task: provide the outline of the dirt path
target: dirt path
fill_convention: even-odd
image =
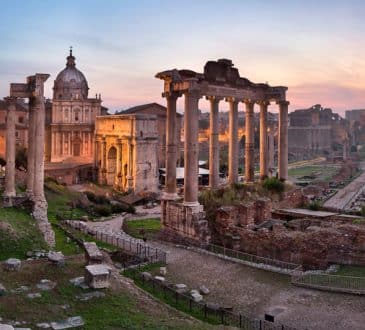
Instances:
[[[209,302],[214,302],[228,307],[233,306],[234,310],[258,318],[263,318],[265,313],[275,310],[279,312],[274,321],[301,329],[364,329],[365,319],[365,301],[364,297],[355,296],[344,294],[336,294],[291,286],[289,276],[282,275],[247,267],[220,259],[216,257],[197,253],[174,245],[154,241],[153,245],[168,252],[168,270],[167,279],[175,283],[184,283],[190,288],[197,288],[201,285],[207,286],[212,292],[205,298]]]

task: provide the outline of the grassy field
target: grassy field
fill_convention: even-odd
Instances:
[[[138,290],[115,279],[112,285],[112,289],[102,290],[106,295],[101,298],[94,298],[88,301],[79,301],[76,296],[90,291],[73,286],[68,280],[83,275],[84,259],[79,257],[68,259],[64,267],[50,266],[48,262],[42,261],[36,261],[24,264],[20,272],[11,273],[0,270],[0,276],[2,282],[9,291],[24,285],[30,287],[29,292],[38,292],[35,286],[41,279],[48,279],[57,283],[56,287],[52,291],[41,292],[43,297],[30,300],[25,293],[9,293],[1,298],[0,314],[4,321],[25,321],[27,327],[35,328],[36,323],[62,320],[71,316],[81,316],[85,322],[83,329],[101,330],[110,329],[208,329],[208,326],[187,318],[181,314],[167,309],[162,305],[148,298]],[[69,308],[64,308],[65,304]]]
[[[34,221],[28,213],[24,210],[16,208],[0,208],[0,260],[4,260],[11,257],[14,257],[22,259],[26,258],[26,252],[34,250],[48,249],[47,246],[38,230]]]
[[[149,219],[133,220],[126,221],[124,230],[130,235],[136,238],[140,238],[140,239],[144,237],[151,238],[158,234],[162,227],[160,218],[147,218]]]
[[[357,266],[353,266],[341,265],[339,269],[334,275],[348,276],[359,277],[365,277],[365,267]]]
[[[289,169],[288,172],[289,177],[293,178],[295,182],[296,181],[301,181],[300,178],[304,176],[312,176],[316,177],[312,180],[319,181],[317,180],[325,181],[330,180],[332,176],[336,174],[339,170],[339,167],[335,165],[329,165],[325,164],[327,165],[313,165],[294,168]]]

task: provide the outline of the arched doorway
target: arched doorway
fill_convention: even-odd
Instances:
[[[116,175],[118,174],[116,173],[117,167],[117,151],[115,147],[111,147],[108,152],[107,161],[107,185],[114,185]]]

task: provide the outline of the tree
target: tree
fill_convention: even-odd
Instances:
[[[18,147],[16,151],[16,155],[15,164],[16,169],[20,170],[21,171],[27,171],[27,149],[23,147]]]

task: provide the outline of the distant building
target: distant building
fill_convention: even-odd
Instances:
[[[157,103],[150,103],[136,106],[116,113],[125,115],[128,114],[142,114],[153,115],[157,116],[158,145],[158,166],[161,168],[165,167],[166,151],[166,107],[161,105]],[[180,151],[182,146],[181,139],[182,115],[176,112],[176,127],[177,147]],[[178,163],[181,161],[178,159]]]
[[[365,144],[365,109],[354,109],[352,110],[348,110],[345,112],[345,116],[349,123],[352,134],[351,144],[354,145],[360,145]]]
[[[27,148],[28,144],[28,104],[23,101],[23,99],[18,99],[16,107],[16,143],[17,147],[23,147]],[[5,101],[0,100],[0,157],[5,158],[6,138],[6,124],[7,106]]]
[[[342,151],[343,145],[348,144],[349,136],[349,128],[348,121],[328,108],[324,108],[318,104],[306,109],[299,109],[289,114],[288,140],[289,144],[289,152],[295,155],[297,159],[303,159],[310,158],[314,156],[323,155],[328,156],[333,154],[333,152]]]

